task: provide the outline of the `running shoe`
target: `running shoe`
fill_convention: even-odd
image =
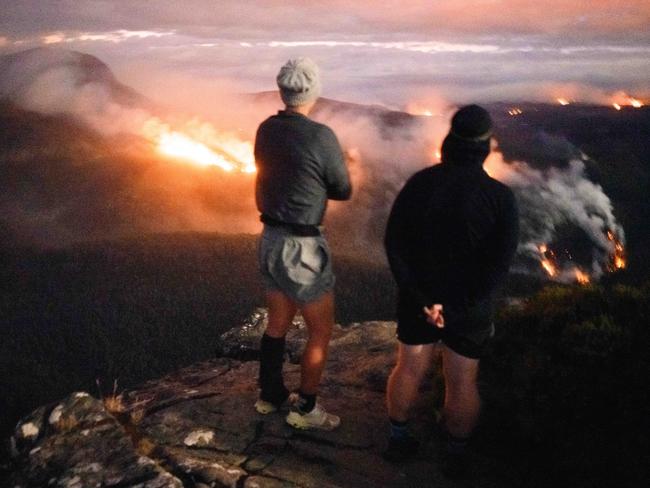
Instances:
[[[298,394],[292,391],[285,400],[279,403],[279,404],[267,401],[261,398],[257,400],[254,406],[257,412],[264,415],[276,412],[286,403],[292,406],[298,399]]]
[[[326,412],[322,406],[317,403],[313,409],[307,413],[303,413],[298,410],[293,410],[286,416],[286,422],[291,426],[297,429],[306,430],[319,430],[330,431],[336,429],[340,424],[340,417]]]

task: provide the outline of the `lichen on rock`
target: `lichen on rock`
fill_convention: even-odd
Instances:
[[[197,430],[192,432],[185,438],[183,442],[185,445],[190,447],[195,446],[201,447],[209,445],[213,440],[215,436],[214,431],[205,430]]]

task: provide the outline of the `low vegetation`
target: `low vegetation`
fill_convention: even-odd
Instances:
[[[502,309],[498,323],[498,333],[483,364],[483,380],[487,407],[485,428],[489,446],[497,446],[507,458],[529,470],[530,486],[641,486],[641,480],[647,479],[650,463],[648,406],[650,397],[647,381],[650,370],[650,285],[641,288],[616,285],[607,287],[549,287],[527,300],[522,306]]]

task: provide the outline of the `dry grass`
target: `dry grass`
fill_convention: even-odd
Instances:
[[[101,384],[98,379],[96,382],[98,386],[103,403],[107,411],[113,415],[125,413],[126,407],[124,400],[123,393],[118,393],[117,388],[117,380],[114,380],[113,385],[113,389],[111,393],[107,395],[104,395],[101,388]]]
[[[137,425],[141,423],[141,422],[144,418],[146,413],[146,409],[142,408],[136,408],[132,410],[131,410],[129,414],[129,418],[130,422],[134,425]]]
[[[155,443],[149,439],[145,437],[145,438],[140,439],[136,446],[136,450],[139,454],[143,456],[150,457],[153,455],[154,451],[157,447]]]

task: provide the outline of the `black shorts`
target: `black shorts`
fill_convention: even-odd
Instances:
[[[479,302],[469,307],[463,307],[444,305],[443,312],[445,320],[445,328],[439,328],[427,322],[421,304],[409,295],[401,292],[398,298],[398,308],[397,337],[400,342],[407,345],[416,345],[431,344],[441,341],[453,351],[463,356],[474,359],[480,359],[489,341],[494,334],[494,326],[492,320],[492,305],[490,301]]]

